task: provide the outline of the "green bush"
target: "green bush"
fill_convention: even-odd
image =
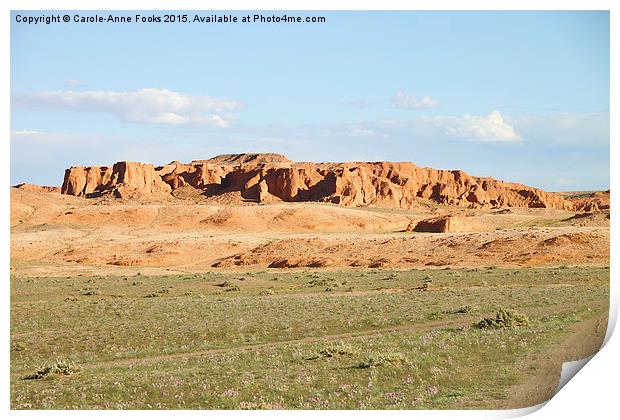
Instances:
[[[494,318],[484,318],[475,325],[481,329],[492,329],[509,328],[529,325],[529,320],[526,315],[518,313],[506,309],[501,308],[497,312]]]

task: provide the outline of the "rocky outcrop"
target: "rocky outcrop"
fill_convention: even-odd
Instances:
[[[132,162],[117,162],[111,167],[104,166],[100,167],[95,166],[89,167],[72,167],[66,170],[61,193],[80,196],[93,197],[109,194],[119,198],[139,198],[171,193],[172,189],[155,170],[152,164]]]
[[[419,221],[412,230],[418,232],[439,233],[453,232],[461,230],[457,227],[462,223],[460,217],[456,216],[443,216],[439,217]]]
[[[251,202],[303,202],[307,201],[328,202],[345,206],[359,206],[376,205],[411,209],[432,202],[447,205],[472,208],[524,207],[539,208],[571,209],[573,205],[561,196],[523,185],[486,178],[475,177],[459,170],[441,170],[419,167],[409,162],[393,162],[293,163],[283,156],[274,154],[244,154],[240,155],[223,155],[207,160],[198,160],[187,163],[174,162],[155,168],[149,164],[118,162],[112,167],[73,167],[66,170],[62,193],[91,197],[106,194],[122,197],[165,195],[181,188],[195,190],[206,198],[227,195]]]
[[[61,193],[70,195],[83,196],[90,196],[96,193],[100,193],[106,189],[111,185],[112,172],[112,168],[105,166],[99,167],[93,166],[91,167],[71,167],[65,171],[64,180],[61,189]]]
[[[584,212],[593,212],[610,209],[610,190],[602,192],[596,192],[588,194],[584,196],[569,197],[567,201],[571,202],[575,211]]]
[[[14,186],[14,188],[22,189],[22,190],[35,192],[54,193],[60,193],[61,191],[62,190],[58,187],[54,186],[44,186],[32,184],[25,183],[21,183]]]
[[[243,154],[222,154],[206,160],[193,161],[192,163],[206,163],[226,165],[268,164],[285,163],[291,163],[291,161],[284,155],[272,153],[245,153]]]

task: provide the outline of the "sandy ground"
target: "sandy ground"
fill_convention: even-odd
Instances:
[[[99,201],[51,193],[32,192],[11,188],[11,253],[13,274],[39,276],[137,273],[147,274],[223,270],[261,270],[267,268],[316,268],[327,269],[388,267],[393,268],[464,266],[535,266],[609,263],[609,214],[601,213],[575,218],[575,213],[547,209],[471,210],[438,207],[431,213],[375,208],[346,208],[328,204],[292,203],[239,206],[193,204],[186,201],[145,205]],[[406,231],[411,224],[437,214],[457,213],[466,220],[461,232],[443,233],[416,233]]]

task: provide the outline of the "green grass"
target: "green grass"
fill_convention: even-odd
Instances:
[[[177,276],[112,276],[57,278],[11,277],[11,407],[18,408],[492,408],[501,406],[511,386],[523,381],[528,372],[522,368],[532,355],[550,350],[567,335],[571,327],[608,311],[609,268],[579,267],[525,269],[488,269],[370,270],[335,272],[305,272],[267,271],[251,273],[212,273]],[[517,323],[507,328],[480,329],[475,326],[485,318],[494,319],[502,308],[527,316],[528,324]],[[58,363],[71,367],[71,374],[54,373]],[[36,379],[28,379],[49,366],[53,369]]]

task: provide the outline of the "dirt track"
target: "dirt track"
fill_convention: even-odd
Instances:
[[[527,407],[537,405],[550,400],[554,395],[559,382],[563,363],[583,359],[591,356],[599,350],[605,336],[608,320],[608,313],[598,316],[576,325],[562,342],[541,354],[533,355],[531,365],[537,367],[533,375],[527,380],[513,387],[509,392],[510,396],[503,408],[509,409]]]

